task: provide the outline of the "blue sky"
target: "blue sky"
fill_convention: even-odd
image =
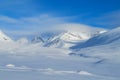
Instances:
[[[35,31],[39,29],[45,29],[58,24],[68,23],[72,23],[83,24],[92,26],[97,27],[107,28],[111,28],[115,27],[120,26],[120,0],[0,0],[0,28],[3,30],[8,32],[13,31],[18,31],[22,30],[26,31],[27,30],[31,30]]]

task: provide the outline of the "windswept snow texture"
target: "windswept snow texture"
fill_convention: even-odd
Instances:
[[[91,39],[83,43],[84,44],[91,42],[95,40],[99,40],[100,38],[101,42],[100,43],[96,42],[92,45],[84,47],[85,48],[79,47],[78,46],[76,51],[76,49],[72,51],[67,48],[43,47],[36,43],[31,43],[25,38],[23,38],[15,42],[10,39],[9,40],[11,41],[4,41],[4,44],[1,40],[0,43],[0,79],[5,80],[119,80],[120,78],[120,43],[119,45],[120,39],[119,40],[120,27],[116,29],[112,30],[105,33],[101,32],[97,32],[101,34],[99,35],[95,35],[95,37],[91,37]],[[78,41],[79,35],[77,35],[73,33],[72,34],[67,32],[68,33],[64,33],[64,35],[60,35],[56,38],[57,37],[51,37],[53,38],[48,40],[52,41],[51,40],[53,41],[57,39],[61,41],[63,41],[70,42],[68,41],[69,39],[71,43],[73,39]],[[35,38],[39,40],[39,37]],[[81,40],[81,36],[80,34],[80,38]],[[41,40],[40,38],[40,42],[41,44]],[[86,37],[83,38],[86,39]]]
[[[38,46],[34,46],[33,45],[24,47],[20,48],[17,48],[10,51],[4,51],[0,53],[0,71],[1,79],[8,80],[42,80],[40,79],[45,80],[74,80],[72,79],[79,80],[117,80],[120,78],[119,75],[119,67],[117,63],[113,63],[105,60],[105,63],[104,61],[99,64],[95,64],[95,62],[97,62],[101,60],[102,59],[96,58],[86,58],[73,56],[69,56],[69,55],[65,53],[69,53],[69,51],[61,49],[49,48],[38,48]],[[110,71],[112,71],[115,73],[110,73]],[[115,72],[117,71],[118,73]],[[114,66],[115,65],[117,66]]]
[[[89,47],[96,46],[109,44],[113,43],[118,42],[120,41],[120,27],[117,28],[112,30],[104,33],[100,35],[94,37],[90,39],[84,43],[79,45],[79,44],[71,48],[73,49],[77,49]],[[119,44],[118,43],[118,45],[119,45]]]

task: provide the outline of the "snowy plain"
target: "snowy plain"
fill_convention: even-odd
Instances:
[[[119,80],[120,76],[119,78],[119,63],[111,63],[106,61],[100,64],[94,64],[101,60],[102,59],[96,58],[87,58],[76,56],[71,56],[67,54],[71,52],[68,50],[52,48],[41,48],[37,46],[33,45],[29,45],[29,47],[24,45],[21,45],[16,48],[7,47],[7,49],[9,48],[9,51],[2,50],[4,51],[0,52],[0,71],[1,79],[6,80],[74,80],[97,80]],[[117,71],[118,73],[116,73]]]

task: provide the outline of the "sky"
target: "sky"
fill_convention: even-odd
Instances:
[[[41,31],[39,30],[50,29],[52,25],[57,27],[55,28],[59,28],[55,25],[70,23],[78,24],[82,24],[91,26],[96,27],[107,28],[109,29],[120,26],[120,0],[0,0],[0,29],[7,32],[7,33],[12,34],[18,33],[22,35],[24,34],[28,34],[33,33]]]

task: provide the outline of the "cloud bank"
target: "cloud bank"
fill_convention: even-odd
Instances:
[[[69,31],[73,30],[71,31],[75,30],[74,31],[80,30],[86,27],[90,27],[89,26],[81,24],[73,23],[72,23],[69,21],[75,17],[54,17],[47,14],[43,14],[38,16],[32,17],[23,17],[19,18],[15,19],[17,18],[13,18],[6,16],[2,16],[1,14],[0,19],[0,25],[1,29],[5,31],[8,34],[14,36],[22,36],[33,35],[33,34],[35,35],[40,33],[41,32],[47,31],[50,30],[48,31],[61,30],[71,30]]]

